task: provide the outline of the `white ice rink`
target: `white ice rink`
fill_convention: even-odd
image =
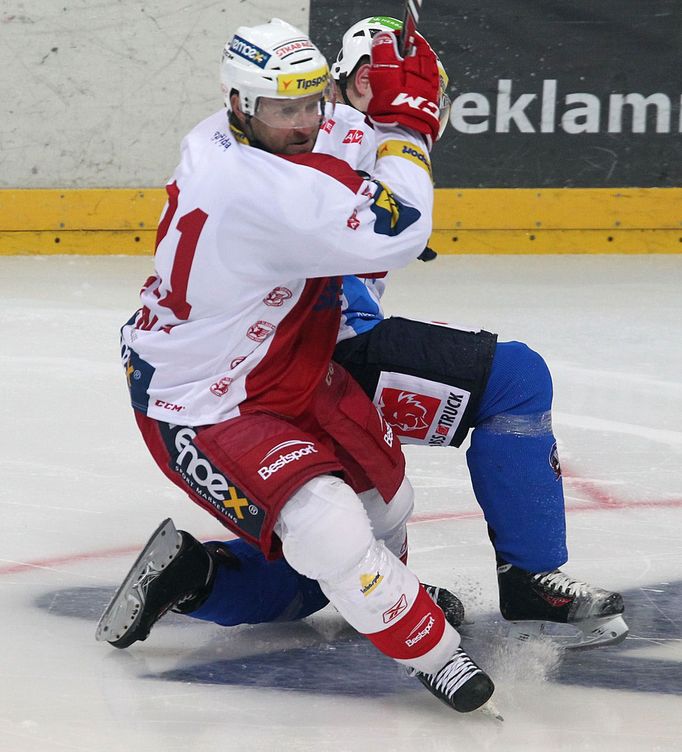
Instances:
[[[122,652],[94,641],[95,623],[110,594],[157,523],[167,515],[202,539],[219,537],[223,528],[171,486],[149,459],[134,426],[118,356],[118,329],[137,306],[137,292],[152,267],[150,258],[102,257],[0,257],[0,507],[0,752],[187,752],[197,750],[353,752],[523,751],[671,752],[682,747],[682,256],[446,257],[395,274],[387,298],[388,311],[420,318],[475,324],[526,342],[546,356],[555,378],[555,425],[565,477],[571,559],[566,572],[624,594],[631,635],[621,646],[559,656],[547,646],[511,646],[497,625],[495,562],[471,488],[462,450],[408,448],[409,474],[417,492],[417,513],[410,527],[411,567],[426,581],[449,586],[462,596],[471,622],[464,631],[466,644],[497,683],[496,702],[506,721],[453,713],[350,630],[331,609],[301,623],[225,629],[171,615],[158,625],[147,641]]]

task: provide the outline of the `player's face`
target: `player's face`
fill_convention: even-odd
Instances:
[[[270,152],[289,155],[311,152],[314,146],[323,116],[323,99],[318,95],[291,99],[259,98],[255,114],[249,121],[254,135]]]

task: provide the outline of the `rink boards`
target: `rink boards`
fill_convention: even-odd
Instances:
[[[682,253],[682,188],[468,188],[444,188],[436,190],[432,247],[443,254]],[[116,188],[112,189],[0,189],[0,255],[29,254],[143,255],[153,252],[157,223],[166,197],[161,188],[137,189]]]

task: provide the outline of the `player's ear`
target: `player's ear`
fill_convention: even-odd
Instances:
[[[369,76],[370,65],[367,63],[359,66],[355,74],[354,83],[358,94],[363,97],[367,96],[371,96],[371,90]]]
[[[239,123],[243,125],[246,119],[244,114],[241,110],[240,105],[240,100],[239,96],[237,92],[233,92],[230,96],[230,107],[231,111],[237,119]]]

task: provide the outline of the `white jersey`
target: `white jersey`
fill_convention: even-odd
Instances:
[[[316,141],[314,152],[329,154],[344,160],[355,170],[371,175],[375,169],[377,150],[375,133],[372,125],[368,121],[365,114],[348,105],[338,103],[335,108],[333,116],[327,119],[321,128]]]
[[[280,157],[245,144],[239,133],[230,131],[224,110],[198,124],[183,141],[181,162],[167,188],[169,199],[158,227],[155,272],[141,292],[142,307],[122,329],[123,354],[134,407],[154,418],[182,425],[213,424],[252,410],[264,410],[287,416],[300,415],[326,372],[339,329],[339,275],[369,273],[405,265],[420,253],[430,235],[433,193],[430,175],[414,157],[402,153],[406,150],[424,154],[421,138],[404,129],[382,127],[374,133],[384,157],[377,160],[371,181],[358,176],[346,163],[321,153]]]
[[[333,117],[327,120],[322,127],[315,146],[315,151],[336,156],[347,162],[357,171],[369,175],[374,171],[377,157],[377,145],[374,128],[363,113],[348,105],[337,104]],[[342,314],[338,342],[370,330],[385,317],[380,301],[385,289],[385,270],[375,270],[374,276],[344,276],[342,296]],[[430,174],[430,166],[427,156],[422,149],[414,150],[404,147]]]

